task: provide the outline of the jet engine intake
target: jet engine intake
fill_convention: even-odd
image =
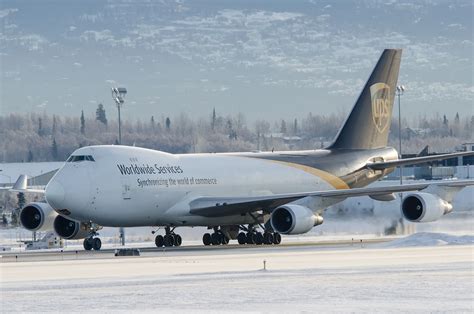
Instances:
[[[437,220],[444,215],[452,211],[452,205],[446,201],[442,199],[436,195],[428,193],[415,193],[407,195],[403,200],[401,208],[404,218],[412,222],[432,222]]]
[[[26,229],[30,231],[44,231],[53,229],[53,222],[57,214],[49,204],[40,202],[34,202],[26,205],[20,212],[20,222],[22,226]]]
[[[320,215],[315,215],[309,208],[299,205],[293,205],[284,205],[277,208],[273,211],[270,218],[270,222],[273,229],[277,232],[283,234],[300,234],[305,233],[311,230],[314,226],[319,225],[323,223],[323,219]]]
[[[78,222],[58,215],[54,220],[54,231],[61,237],[65,239],[82,239],[88,237],[90,234],[90,230],[86,223]]]

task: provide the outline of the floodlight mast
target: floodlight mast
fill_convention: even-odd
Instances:
[[[112,97],[117,107],[118,111],[118,129],[119,135],[118,142],[120,146],[122,144],[121,137],[121,107],[124,103],[125,101],[124,99],[127,92],[126,88],[122,87],[115,87],[111,89]],[[123,227],[120,227],[119,232],[120,233],[121,245],[124,246],[125,244],[125,232]]]
[[[112,93],[112,98],[116,104],[118,111],[119,137],[118,141],[120,145],[122,144],[121,137],[121,107],[124,103],[125,101],[124,99],[127,92],[126,88],[122,87],[115,87],[111,89]]]

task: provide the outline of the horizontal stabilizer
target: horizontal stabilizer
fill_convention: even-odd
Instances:
[[[383,162],[376,162],[367,164],[366,167],[375,170],[383,170],[389,168],[393,168],[399,166],[411,165],[427,163],[434,161],[443,160],[457,157],[470,156],[474,156],[474,151],[469,152],[462,152],[454,153],[429,156],[410,158],[396,160]]]
[[[28,189],[27,184],[27,175],[20,175],[19,177],[12,188],[8,191],[14,192],[29,193],[44,193],[44,190],[34,189]]]
[[[12,188],[12,190],[23,190],[27,189],[27,176],[23,174],[19,176],[19,177]]]

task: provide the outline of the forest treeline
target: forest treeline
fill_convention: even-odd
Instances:
[[[160,116],[152,116],[144,120],[122,120],[122,144],[161,150],[172,153],[213,152],[251,151],[314,149],[322,147],[333,139],[345,117],[345,113],[325,115],[309,113],[303,118],[287,118],[276,121],[257,120],[249,124],[244,114],[230,115],[219,115],[215,110],[204,117],[196,118],[183,113],[172,117]],[[90,145],[109,144],[118,144],[118,121],[108,119],[103,105],[99,105],[95,113],[78,112],[77,116],[60,116],[43,113],[14,113],[0,117],[0,161],[7,162],[58,161],[64,160],[77,148]],[[453,116],[434,114],[430,116],[421,116],[409,123],[405,119],[402,123],[403,152],[417,153],[426,145],[430,145],[430,151],[441,152],[452,151],[456,145],[473,141],[474,116],[461,116],[457,113]],[[393,118],[390,136],[390,144],[398,148],[398,122]]]

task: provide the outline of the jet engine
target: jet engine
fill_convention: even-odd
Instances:
[[[446,201],[442,199],[436,195],[428,193],[416,193],[414,194],[409,194],[403,199],[401,208],[404,218],[412,222],[432,222],[437,220],[444,215],[452,211],[452,205]]]
[[[81,239],[85,238],[90,235],[90,229],[86,223],[74,221],[59,215],[54,219],[54,231],[61,237],[65,239]]]
[[[305,233],[311,230],[314,226],[319,225],[323,223],[323,219],[320,215],[315,215],[309,208],[299,205],[293,205],[284,205],[277,208],[273,211],[270,218],[270,222],[273,229],[277,232],[283,234],[300,234]]]
[[[20,213],[20,221],[22,226],[26,229],[30,231],[41,231],[52,230],[53,226],[53,222],[57,214],[49,204],[40,202],[32,202],[23,207]]]

